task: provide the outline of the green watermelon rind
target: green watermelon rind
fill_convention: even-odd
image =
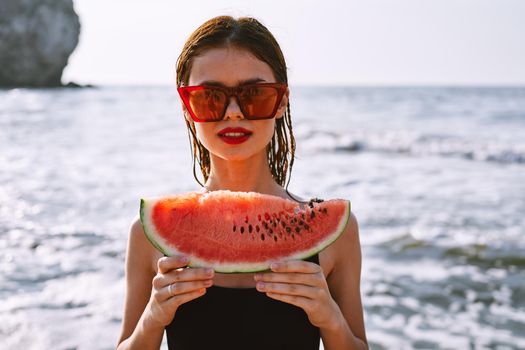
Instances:
[[[140,211],[140,218],[143,229],[146,236],[152,245],[165,255],[168,256],[177,255],[178,251],[173,251],[169,249],[169,245],[163,242],[164,240],[157,234],[149,230],[148,227],[154,227],[152,222],[147,222],[150,215],[145,215],[147,200],[141,198]]]
[[[151,216],[151,210],[157,199],[141,199],[140,210],[140,218],[144,232],[151,243],[155,247],[166,256],[173,256],[183,254],[175,248],[170,246],[159,234],[155,232],[154,225],[149,219]],[[244,263],[240,262],[232,263],[226,263],[212,262],[200,259],[191,255],[187,254],[190,258],[189,267],[208,267],[212,266],[216,272],[225,273],[245,273],[265,271],[269,270],[270,264],[276,260],[255,263]],[[286,260],[304,260],[320,252],[338,239],[345,230],[351,215],[351,201],[345,200],[347,204],[344,213],[341,217],[339,224],[334,232],[327,235],[325,239],[310,249],[305,251],[300,251],[293,255],[286,257]]]

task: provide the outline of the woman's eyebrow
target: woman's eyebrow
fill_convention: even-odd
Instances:
[[[248,85],[262,82],[266,82],[267,81],[261,78],[250,78],[252,79],[243,80],[239,82],[238,86]],[[225,87],[227,86],[223,83],[218,81],[212,80],[206,80],[201,82],[198,85],[218,86]]]
[[[264,79],[260,78],[253,78],[251,79],[245,80],[240,82],[239,85],[240,86],[244,85],[248,85],[263,82],[267,82]]]

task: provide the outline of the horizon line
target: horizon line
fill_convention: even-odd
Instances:
[[[525,88],[525,83],[458,83],[439,83],[434,83],[307,83],[289,84],[290,87],[297,88],[343,88],[347,87],[364,88],[447,88]],[[83,87],[165,87],[176,86],[175,82],[171,83],[160,82],[158,83],[90,83],[92,82],[79,83],[74,81],[71,81],[63,83],[64,86],[71,83],[77,84]]]

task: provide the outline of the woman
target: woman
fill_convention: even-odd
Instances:
[[[149,243],[138,220],[131,225],[126,263],[127,292],[122,332],[117,349],[159,349],[165,330],[170,349],[318,349],[321,336],[326,350],[353,349],[367,349],[360,292],[361,256],[357,222],[353,214],[342,236],[322,252],[307,261],[289,261],[272,265],[271,272],[251,274],[217,274],[206,268],[185,268],[187,261],[184,256],[164,257]],[[192,142],[195,174],[195,160],[199,163],[205,181],[203,190],[253,191],[296,200],[284,187],[293,163],[295,147],[290,117],[289,94],[285,61],[279,46],[270,32],[254,18],[235,19],[224,16],[211,19],[199,27],[186,42],[177,64],[177,83],[182,100],[182,107]]]

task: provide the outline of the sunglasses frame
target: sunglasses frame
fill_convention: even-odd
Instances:
[[[176,88],[179,94],[183,103],[188,111],[191,117],[194,122],[217,122],[223,120],[227,109],[230,103],[231,96],[235,97],[237,103],[245,119],[250,120],[262,120],[274,118],[284,95],[287,90],[287,84],[283,83],[258,83],[256,84],[243,85],[235,87],[229,87],[210,85],[184,86]],[[240,102],[239,95],[244,89],[252,88],[255,87],[268,87],[275,88],[278,94],[274,108],[269,116],[261,117],[252,117],[248,116]],[[190,104],[189,94],[193,91],[204,90],[207,89],[218,90],[226,94],[227,100],[221,114],[221,118],[217,120],[208,120],[200,119],[193,111]]]

